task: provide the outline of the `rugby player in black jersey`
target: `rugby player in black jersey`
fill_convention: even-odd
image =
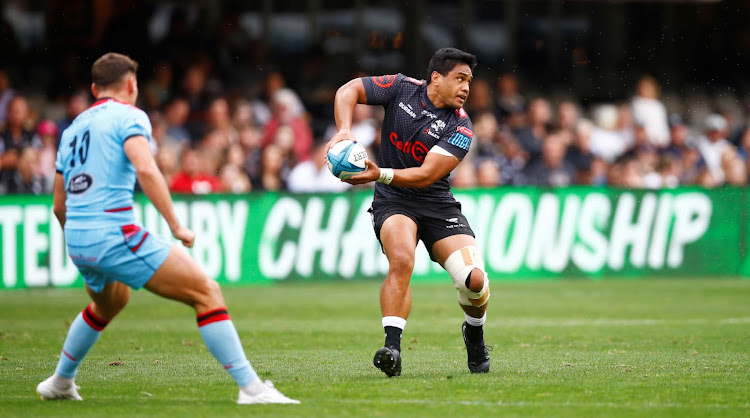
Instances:
[[[401,337],[411,306],[410,280],[414,265],[415,251],[419,238],[423,241],[432,259],[440,264],[450,275],[458,292],[458,300],[466,319],[462,326],[463,338],[467,349],[468,367],[472,373],[487,373],[490,367],[490,359],[483,333],[487,303],[490,294],[488,277],[472,231],[450,189],[448,175],[466,155],[473,135],[473,126],[463,106],[468,97],[476,60],[475,56],[454,48],[445,48],[437,51],[430,60],[427,80],[419,80],[399,74],[353,79],[338,89],[335,100],[335,114],[338,131],[329,142],[328,147],[342,140],[355,139],[350,129],[356,103],[385,106],[385,115],[377,164],[369,160],[365,171],[344,181],[355,184],[377,181],[371,211],[376,235],[389,262],[389,270],[379,295],[386,343],[375,354],[373,363],[389,377],[401,375]]]

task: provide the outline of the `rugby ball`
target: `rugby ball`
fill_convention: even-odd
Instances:
[[[333,175],[341,179],[346,179],[365,170],[368,157],[366,149],[358,143],[351,140],[344,140],[333,145],[327,154],[326,161],[328,167]]]

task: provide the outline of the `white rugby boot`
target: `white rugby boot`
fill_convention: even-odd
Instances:
[[[75,384],[72,380],[65,382],[61,379],[56,379],[56,375],[53,375],[37,385],[36,392],[38,393],[42,400],[61,400],[59,399],[82,401],[82,398],[77,391],[80,387]]]
[[[273,383],[269,380],[263,381],[259,379],[240,389],[237,402],[239,404],[299,404],[300,401],[289,398],[284,395],[274,387]]]

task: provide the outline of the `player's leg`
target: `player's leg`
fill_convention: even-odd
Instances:
[[[488,350],[484,342],[483,327],[486,320],[486,311],[488,299],[490,295],[489,283],[482,258],[476,246],[475,239],[471,235],[459,234],[440,239],[432,245],[432,256],[450,275],[458,292],[459,303],[465,314],[465,321],[462,326],[462,332],[467,350],[469,370],[474,373],[484,373],[489,371],[490,361]]]
[[[98,293],[86,284],[86,289],[93,301],[74,319],[69,328],[58,363],[55,374],[38,385],[37,390],[42,399],[66,399],[83,400],[77,392],[77,387],[74,381],[80,364],[98,339],[100,334],[108,324],[127,304],[130,294],[130,287],[118,282],[108,282]]]
[[[390,377],[400,375],[401,369],[400,348],[401,336],[411,308],[411,296],[409,284],[414,266],[415,249],[417,244],[417,225],[412,219],[404,215],[397,214],[389,217],[384,221],[380,229],[379,235],[382,246],[389,263],[389,271],[381,288],[380,299],[382,315],[382,323],[385,333],[385,344],[375,355],[374,364]]]
[[[173,246],[166,259],[144,286],[148,290],[163,297],[182,302],[196,309],[198,326],[203,340],[211,353],[233,377],[240,388],[238,403],[300,403],[298,401],[287,398],[275,389],[271,383],[261,381],[246,357],[237,332],[228,314],[219,285],[208,277],[194,260],[181,247]]]

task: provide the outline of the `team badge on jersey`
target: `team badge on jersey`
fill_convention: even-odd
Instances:
[[[382,75],[384,76],[372,77],[372,79],[373,83],[382,88],[387,88],[393,85],[397,77],[396,75]]]

